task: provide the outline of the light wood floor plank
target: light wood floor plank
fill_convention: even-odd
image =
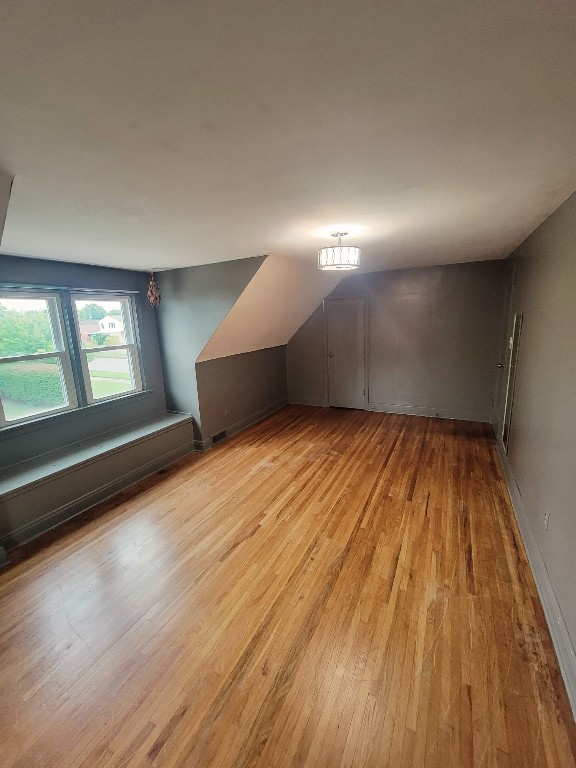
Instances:
[[[335,768],[576,768],[576,732],[543,614],[499,466],[493,437],[487,425],[387,414],[291,406],[206,454],[194,454],[13,555],[17,563],[0,575],[0,764],[5,768],[180,768],[285,768],[296,766]]]

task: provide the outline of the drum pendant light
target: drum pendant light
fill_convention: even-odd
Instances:
[[[338,245],[321,248],[318,252],[318,269],[330,271],[337,270],[346,270],[357,269],[360,265],[360,248],[355,246],[341,245],[341,238],[347,235],[347,232],[333,232],[330,236],[338,238]]]

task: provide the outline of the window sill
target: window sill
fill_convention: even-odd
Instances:
[[[53,428],[57,424],[65,423],[69,420],[73,421],[83,413],[94,413],[120,407],[136,400],[148,397],[154,394],[156,390],[147,389],[122,395],[82,406],[42,415],[32,419],[13,424],[8,424],[0,428],[0,442],[4,436],[11,436],[15,434],[24,434],[42,429]]]

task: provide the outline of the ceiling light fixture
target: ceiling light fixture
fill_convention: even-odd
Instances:
[[[341,245],[341,237],[346,236],[348,232],[332,232],[330,236],[338,238],[338,245],[321,248],[318,252],[318,269],[330,271],[335,270],[346,270],[357,269],[360,265],[360,247]]]

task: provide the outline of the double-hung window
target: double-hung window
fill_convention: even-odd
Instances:
[[[133,295],[117,293],[72,292],[68,290],[12,289],[0,287],[0,428],[139,392],[143,389],[137,341],[137,324]]]
[[[72,302],[79,344],[84,387],[88,403],[142,390],[142,386],[135,332],[135,325],[133,301],[130,296],[115,295],[73,294]]]
[[[44,414],[62,411],[76,407],[77,403],[69,349],[65,334],[61,303],[58,294],[31,292],[0,291],[0,427]]]

